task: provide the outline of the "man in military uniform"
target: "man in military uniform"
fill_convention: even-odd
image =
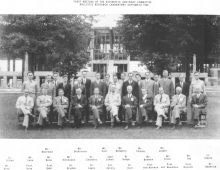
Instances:
[[[181,87],[177,87],[176,90],[176,96],[175,94],[172,98],[171,108],[172,112],[171,119],[171,124],[173,124],[172,130],[173,128],[174,130],[179,123],[180,119],[180,113],[185,112],[186,112],[186,96],[182,94],[182,89]]]
[[[103,114],[103,108],[104,100],[103,96],[99,95],[99,90],[100,89],[96,88],[94,90],[94,95],[90,96],[89,101],[89,105],[93,114],[93,122],[95,126],[94,129],[97,129],[98,124],[102,124],[102,121],[100,119],[100,115]]]
[[[63,128],[63,123],[66,123],[70,121],[66,118],[67,111],[69,106],[69,102],[68,98],[64,96],[64,91],[63,89],[59,89],[58,92],[58,96],[54,98],[53,102],[54,112],[54,113],[58,115],[58,126],[60,127],[59,130],[62,130]]]
[[[159,90],[159,94],[155,96],[154,103],[155,108],[154,108],[157,113],[157,118],[156,122],[157,128],[155,129],[160,129],[162,127],[162,123],[163,117],[166,119],[168,119],[168,117],[164,114],[168,113],[168,108],[170,105],[170,99],[168,95],[164,93],[164,91],[163,87],[160,87]]]
[[[39,89],[36,81],[33,80],[33,74],[32,72],[28,72],[27,74],[28,76],[28,80],[24,81],[22,87],[22,92],[24,89],[28,89],[29,93],[29,96],[33,98],[34,102],[33,113],[36,117],[36,101],[37,93],[39,93]],[[34,121],[34,126],[37,120],[35,118]]]
[[[29,115],[33,117],[36,117],[31,113],[32,111],[33,106],[34,108],[34,102],[33,98],[29,96],[29,92],[28,89],[24,89],[23,91],[23,95],[18,98],[16,103],[16,107],[18,115],[18,122],[20,122],[19,116],[21,115],[25,115],[24,116],[23,124],[21,124],[25,127],[25,131],[29,130],[28,129],[29,123]]]
[[[48,120],[47,116],[50,112],[50,107],[52,104],[52,97],[48,95],[47,94],[47,90],[48,89],[44,88],[42,90],[42,95],[37,97],[37,110],[39,113],[38,122],[37,122],[39,126],[39,130],[43,130],[42,129],[44,122],[47,124],[49,124],[49,120]]]
[[[121,104],[121,97],[119,93],[116,93],[116,87],[113,83],[111,86],[111,92],[107,94],[106,99],[105,97],[105,102],[106,110],[110,112],[111,124],[111,128],[115,127],[114,126],[114,120],[116,119],[117,122],[121,122],[120,121],[118,117],[118,108]]]

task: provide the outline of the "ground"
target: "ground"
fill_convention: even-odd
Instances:
[[[75,130],[67,126],[63,131],[59,131],[57,127],[47,128],[39,132],[35,127],[31,127],[28,132],[24,132],[23,127],[18,126],[17,121],[16,113],[15,104],[17,97],[22,94],[4,93],[0,93],[0,138],[26,139],[220,139],[220,116],[219,112],[220,108],[220,92],[208,92],[208,104],[207,127],[199,129],[192,129],[185,125],[175,130],[171,130],[169,125],[165,125],[162,129],[156,131],[155,126],[151,125],[144,125],[141,129],[137,129],[137,126],[133,127],[126,131],[122,129],[125,126],[120,126],[110,129],[110,124],[105,125],[107,126],[102,126],[96,130],[93,129],[92,123],[84,127],[79,130]]]

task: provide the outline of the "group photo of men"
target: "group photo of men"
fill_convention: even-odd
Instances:
[[[103,81],[99,72],[95,73],[95,80],[91,81],[87,76],[87,71],[82,71],[82,76],[76,77],[78,79],[69,81],[67,75],[62,76],[63,82],[58,82],[58,73],[54,72],[53,75],[47,75],[44,82],[39,88],[32,72],[27,72],[28,80],[24,81],[22,87],[23,95],[18,98],[16,104],[18,123],[24,127],[25,131],[28,131],[29,126],[34,126],[39,131],[52,127],[56,128],[56,124],[59,130],[69,127],[76,129],[83,129],[84,125],[93,122],[93,128],[96,129],[101,126],[112,129],[116,126],[121,127],[125,130],[132,128],[147,128],[146,124],[154,127],[158,130],[162,128],[164,123],[167,122],[171,129],[177,129],[181,125],[183,120],[192,128],[205,127],[202,117],[206,117],[207,97],[206,95],[205,82],[199,79],[200,73],[196,71],[190,84],[184,81],[184,76],[180,73],[178,83],[174,84],[170,78],[167,70],[163,70],[162,76],[156,74],[152,75],[150,71],[146,69],[145,78],[138,73],[121,73],[120,80],[117,74],[113,74],[112,79],[109,74],[104,75]]]

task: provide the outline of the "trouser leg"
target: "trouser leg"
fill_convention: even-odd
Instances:
[[[82,116],[81,112],[79,108],[75,108],[74,119],[76,128],[77,127],[79,127],[81,123]]]
[[[132,109],[129,107],[125,109],[125,122],[127,125],[132,118]]]
[[[163,117],[158,115],[157,117],[156,124],[157,126],[162,127],[162,123]]]
[[[20,114],[24,114],[24,118],[23,123],[22,125],[26,127],[28,127],[29,123],[29,117],[30,111],[26,109],[22,106],[20,106],[18,110],[18,111]]]
[[[61,126],[63,125],[63,118],[65,118],[65,113],[63,109],[62,108],[58,108],[57,110],[58,116],[58,125]]]
[[[92,109],[94,119],[93,117],[93,119],[94,125],[97,126],[98,124],[98,119],[100,118],[99,115],[99,111],[96,107],[95,109]]]
[[[47,111],[45,109],[41,108],[40,110],[39,108],[39,113],[40,111],[38,121],[37,123],[42,126],[43,124],[43,120],[46,119],[47,119]]]

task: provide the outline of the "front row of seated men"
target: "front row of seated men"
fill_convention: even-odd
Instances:
[[[101,117],[103,113],[103,107],[105,104],[106,109],[110,116],[111,122],[111,128],[113,128],[115,120],[120,123],[119,114],[119,106],[122,105],[123,110],[123,114],[125,122],[125,130],[129,129],[129,123],[134,126],[133,116],[137,114],[137,118],[138,128],[142,128],[141,127],[144,121],[148,121],[149,116],[152,116],[153,112],[153,105],[155,110],[157,114],[157,118],[156,122],[157,128],[155,129],[160,129],[162,126],[163,119],[168,119],[167,115],[170,107],[171,111],[170,119],[172,126],[174,130],[179,123],[180,119],[180,114],[186,111],[186,96],[182,94],[182,88],[177,86],[176,91],[176,95],[173,96],[171,102],[169,97],[164,91],[162,87],[159,88],[159,94],[155,96],[153,101],[153,97],[148,95],[145,89],[141,89],[141,95],[138,104],[138,100],[132,93],[132,86],[127,86],[127,95],[122,98],[122,102],[121,99],[120,94],[116,92],[116,88],[113,83],[111,86],[111,92],[108,93],[105,99],[99,93],[99,89],[97,88],[94,89],[94,95],[90,96],[89,100],[89,104],[90,110],[93,115],[93,122],[95,126],[95,130],[98,126],[98,124],[102,124]],[[72,97],[71,106],[71,113],[74,117],[75,129],[79,128],[85,116],[85,108],[87,104],[87,101],[85,96],[81,94],[82,92],[79,87],[76,91],[76,95]],[[199,127],[201,119],[201,114],[206,114],[207,98],[205,94],[201,93],[201,88],[197,87],[191,101],[192,113],[194,120],[194,127]],[[53,105],[54,109],[53,113],[58,116],[58,121],[59,129],[62,130],[64,124],[68,123],[70,121],[65,117],[68,112],[69,104],[68,98],[64,97],[64,90],[59,88],[58,92],[59,96],[55,97],[53,101]],[[44,123],[49,125],[48,115],[50,111],[50,107],[52,104],[52,97],[47,94],[47,89],[42,89],[42,95],[37,97],[37,110],[39,114],[38,120],[39,130],[41,130]],[[33,98],[28,96],[28,90],[24,89],[24,95],[18,98],[16,105],[18,116],[24,114],[23,126],[25,126],[25,130],[29,129],[28,128],[29,120],[29,116],[35,117],[31,112],[34,105]]]

